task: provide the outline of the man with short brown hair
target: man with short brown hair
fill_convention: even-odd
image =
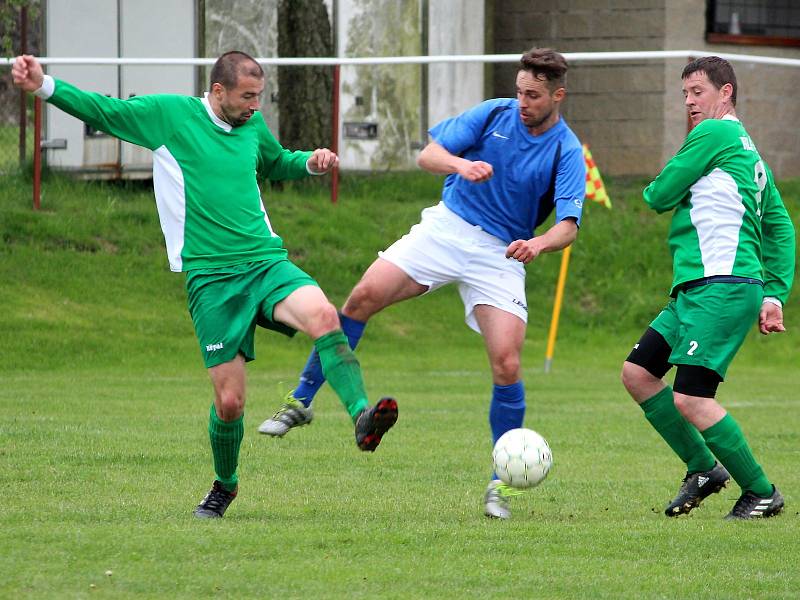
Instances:
[[[339,158],[329,150],[290,151],[280,146],[258,111],[265,84],[262,68],[246,53],[235,51],[222,55],[211,70],[211,90],[202,98],[174,95],[144,95],[122,100],[84,91],[46,75],[34,56],[18,56],[11,70],[15,84],[100,130],[153,151],[153,179],[156,200],[171,270],[185,273],[189,308],[203,357],[216,394],[209,414],[209,433],[216,475],[213,487],[193,513],[200,518],[221,518],[238,492],[238,457],[242,439],[245,396],[245,363],[255,359],[254,332],[257,325],[289,335],[301,330],[313,339],[326,374],[354,422],[356,442],[361,450],[374,451],[382,437],[397,419],[397,403],[386,397],[369,409],[359,364],[340,328],[337,312],[313,279],[289,261],[281,238],[274,232],[257,186],[259,179],[285,180],[325,173],[336,165]]]
[[[560,115],[559,108],[566,95],[565,82],[567,64],[563,56],[550,49],[534,49],[522,55],[516,78],[516,98],[491,99],[429,129],[432,140],[419,154],[418,165],[429,172],[446,175],[440,204],[422,211],[422,221],[378,256],[352,291],[342,309],[342,328],[354,348],[369,318],[389,305],[424,294],[449,283],[458,284],[468,326],[483,336],[493,377],[489,417],[494,442],[508,430],[522,426],[525,410],[524,387],[521,378],[521,353],[527,322],[525,266],[542,253],[560,250],[576,240],[585,191],[585,167],[581,144]],[[281,437],[293,427],[309,422],[313,416],[311,401],[324,380],[316,353],[312,353],[296,387],[273,417],[259,427],[260,432]],[[487,516],[504,519],[511,517],[508,499],[512,491],[494,476],[486,489],[484,511]],[[539,236],[533,232],[555,209],[555,224]]]

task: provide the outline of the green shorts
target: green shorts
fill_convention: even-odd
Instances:
[[[292,336],[297,332],[288,326],[272,320],[275,305],[284,299],[296,289],[307,285],[319,286],[315,280],[284,257],[275,259],[211,269],[201,269],[188,272],[186,282],[189,309],[206,368],[212,367],[234,359],[238,353],[242,353],[247,361],[255,360],[254,335],[256,325]]]
[[[678,292],[677,297],[669,302],[659,315],[649,325],[662,335],[672,349],[668,362],[677,365],[693,365],[705,367],[714,371],[723,379],[729,365],[758,317],[763,297],[763,289],[759,284],[739,283],[713,283]]]

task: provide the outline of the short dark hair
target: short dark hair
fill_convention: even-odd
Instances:
[[[221,55],[212,67],[210,75],[210,84],[219,83],[226,89],[232,89],[237,86],[239,75],[260,78],[264,78],[264,71],[254,58],[244,52],[238,51],[230,51]]]
[[[547,82],[548,88],[552,92],[559,88],[566,86],[566,73],[568,69],[568,65],[566,60],[563,55],[549,48],[533,48],[523,54],[520,60],[520,69],[531,73],[535,78],[540,79],[544,78]]]
[[[737,79],[732,65],[726,60],[717,56],[707,56],[695,60],[686,65],[683,70],[681,77],[684,81],[690,74],[697,72],[704,72],[715,88],[718,90],[726,84],[730,83],[732,87],[731,101],[734,106],[736,105],[737,95]]]

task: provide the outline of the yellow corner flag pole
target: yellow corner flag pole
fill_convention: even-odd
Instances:
[[[567,246],[563,251],[553,310],[548,338],[544,368],[544,373],[549,373],[551,369],[559,321],[568,269],[571,246]],[[587,145],[583,143],[583,152],[586,168],[586,188],[585,193],[586,197],[611,209],[611,201],[607,194],[599,171]]]
[[[544,373],[549,373],[551,368],[561,309],[571,250],[571,246],[567,246],[563,251],[556,291],[548,338],[544,368]]]

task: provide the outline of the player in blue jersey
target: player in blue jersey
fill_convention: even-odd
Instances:
[[[421,222],[379,255],[350,294],[341,311],[342,327],[354,349],[369,319],[387,306],[429,292],[448,283],[457,283],[465,308],[466,323],[484,337],[494,383],[488,416],[494,442],[506,431],[523,426],[525,401],[520,362],[527,318],[524,266],[540,254],[563,249],[576,239],[585,191],[585,166],[580,142],[558,112],[564,98],[567,67],[564,57],[550,49],[533,49],[522,55],[516,79],[516,98],[488,100],[428,130],[432,140],[421,152],[417,162],[422,169],[446,176],[440,204],[423,210]],[[258,429],[267,435],[282,436],[291,428],[312,421],[311,401],[324,380],[315,351],[310,357],[296,389],[288,395],[278,412]],[[485,494],[485,512],[489,517],[509,518],[509,489],[493,477]],[[555,224],[543,234],[534,236],[534,230],[555,209]]]

